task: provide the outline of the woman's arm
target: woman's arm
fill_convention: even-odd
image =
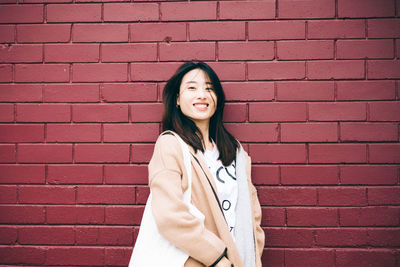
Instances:
[[[183,191],[188,188],[182,188],[182,170],[186,173],[183,161],[182,151],[178,140],[172,135],[163,135],[157,140],[152,158],[149,164],[149,184],[152,191],[152,208],[154,217],[160,233],[162,235],[174,245],[185,252],[193,258],[207,266],[213,264],[222,254],[226,247],[223,241],[213,233],[202,226],[200,221],[190,213],[188,207],[183,201]]]
[[[249,186],[251,197],[252,206],[252,210],[254,218],[255,228],[255,237],[259,255],[260,261],[263,251],[265,239],[265,235],[263,229],[261,228],[261,224],[262,212],[259,200],[257,195],[257,191],[251,180],[251,159],[247,154],[247,170]]]

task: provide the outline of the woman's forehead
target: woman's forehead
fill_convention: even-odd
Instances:
[[[193,69],[184,75],[182,79],[182,83],[211,83],[211,82],[208,76],[203,70],[199,69]]]

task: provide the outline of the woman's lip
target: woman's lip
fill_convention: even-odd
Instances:
[[[206,111],[208,107],[208,104],[204,103],[196,103],[192,105],[198,110],[201,111]]]

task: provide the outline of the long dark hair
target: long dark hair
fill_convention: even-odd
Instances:
[[[229,166],[235,160],[236,154],[236,150],[239,146],[238,142],[225,128],[222,121],[225,101],[225,96],[219,79],[217,75],[211,67],[205,63],[200,61],[192,61],[184,63],[180,66],[164,87],[163,96],[163,104],[164,108],[162,121],[163,131],[170,130],[175,132],[187,143],[192,146],[195,151],[199,150],[204,152],[204,148],[201,140],[203,137],[199,129],[191,119],[185,116],[177,106],[177,98],[179,94],[181,82],[185,74],[194,69],[201,69],[207,74],[212,84],[212,89],[215,93],[217,97],[216,111],[210,119],[209,132],[209,137],[214,140],[219,151],[219,158],[224,166]]]

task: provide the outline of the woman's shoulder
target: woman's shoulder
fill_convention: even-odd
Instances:
[[[179,146],[180,145],[178,140],[174,133],[171,131],[163,131],[159,136],[155,144],[155,146],[156,148],[161,150],[168,151],[173,152],[171,151],[176,151]]]

